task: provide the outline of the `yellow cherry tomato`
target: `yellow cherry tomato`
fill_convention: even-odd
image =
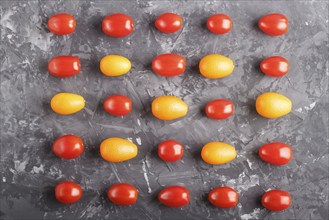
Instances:
[[[100,62],[100,69],[103,74],[107,76],[118,76],[123,75],[129,72],[131,68],[131,62],[125,57],[117,55],[108,55],[104,57],[103,57]]]
[[[209,164],[217,165],[227,163],[234,159],[236,156],[236,151],[234,147],[228,144],[221,142],[210,142],[203,147],[201,152],[201,156],[204,161]]]
[[[161,120],[172,120],[177,119],[186,115],[188,111],[188,105],[183,101],[179,98],[174,96],[161,96],[152,101],[152,112],[154,116]]]
[[[266,118],[277,118],[283,116],[287,114],[291,111],[292,106],[292,102],[286,97],[280,94],[272,92],[267,92],[257,97],[256,102],[256,111],[262,116]]]
[[[202,58],[199,64],[199,68],[200,72],[204,77],[214,79],[223,78],[229,75],[233,72],[234,68],[234,64],[232,60],[229,58],[225,56],[218,54],[211,54]]]
[[[71,93],[58,93],[52,98],[50,104],[53,111],[59,114],[65,115],[72,114],[78,112],[83,109],[85,105],[85,101],[83,97],[79,95]]]
[[[103,141],[100,146],[100,152],[103,159],[110,162],[121,162],[132,159],[133,158],[138,154],[138,150],[137,146],[133,143],[125,139],[119,138],[113,137],[115,138],[109,138]]]

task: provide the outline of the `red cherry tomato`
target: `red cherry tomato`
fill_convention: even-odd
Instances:
[[[161,76],[170,77],[179,75],[185,72],[186,66],[186,59],[182,56],[174,54],[163,54],[154,58],[152,62],[152,68],[155,73]]]
[[[169,186],[171,187],[164,188],[158,195],[158,200],[163,204],[170,207],[179,207],[187,205],[190,201],[190,194],[188,189],[184,187],[180,186]]]
[[[260,68],[263,73],[270,76],[275,77],[279,77],[283,76],[287,74],[289,69],[289,65],[288,60],[280,56],[273,56],[265,59],[260,63]]]
[[[269,143],[264,145],[260,148],[258,153],[262,160],[274,165],[283,165],[288,164],[292,157],[292,148],[288,145],[283,143],[277,142],[272,142],[274,143]]]
[[[273,211],[281,211],[287,209],[291,204],[291,197],[289,193],[285,191],[281,190],[271,190],[262,195],[262,205],[267,209]]]
[[[230,17],[226,15],[222,14],[215,14],[208,18],[207,23],[207,27],[209,31],[215,34],[224,34],[229,32],[232,28],[232,21]]]
[[[50,19],[48,21],[48,29],[53,33],[59,35],[65,35],[70,34],[74,32],[76,28],[76,21],[74,17],[72,15],[68,14],[57,14],[50,17]]]
[[[133,19],[129,16],[124,14],[113,14],[108,16],[107,16],[103,19],[102,24],[102,29],[104,33],[112,37],[124,37],[129,35],[133,32],[134,28],[134,23]]]
[[[288,30],[288,18],[285,16],[281,14],[270,14],[263,16],[258,22],[258,27],[265,33],[272,36],[279,36],[285,34]]]
[[[158,146],[158,154],[161,159],[167,162],[174,162],[182,158],[184,152],[184,148],[182,144],[174,140],[166,140],[168,141],[161,142]]]
[[[65,204],[70,204],[76,202],[81,198],[83,193],[81,187],[77,184],[73,182],[69,181],[65,181],[56,185],[55,190],[55,196],[58,201]]]
[[[223,99],[217,99],[219,100],[214,100],[210,102],[206,105],[205,111],[207,116],[208,117],[212,119],[218,120],[222,120],[227,118],[231,116],[234,112],[234,105],[231,101]]]
[[[231,208],[237,205],[238,201],[238,193],[233,189],[229,187],[225,186],[221,187],[219,187],[214,189],[210,192],[208,196],[208,200],[215,206],[221,208]]]
[[[115,204],[125,206],[131,205],[135,203],[136,203],[138,196],[138,190],[133,186],[129,184],[124,183],[120,183],[118,184],[113,185],[108,189],[107,194],[109,200]]]
[[[80,137],[70,134],[66,135],[64,135],[60,137],[54,142],[52,146],[52,150],[54,154],[61,158],[66,159],[72,159],[76,158],[81,155],[84,150],[84,147],[82,139]]]
[[[104,102],[104,107],[105,111],[112,115],[117,116],[124,116],[130,113],[132,109],[132,102],[130,98],[126,96],[122,95],[112,95],[114,96],[109,96]]]
[[[155,21],[155,25],[158,30],[162,32],[167,34],[176,32],[181,29],[183,21],[181,17],[181,16],[178,15],[173,13],[163,13],[165,14],[161,14]]]
[[[80,72],[81,66],[79,58],[72,56],[57,56],[50,60],[48,64],[48,71],[53,75],[62,78],[69,77],[77,74]]]

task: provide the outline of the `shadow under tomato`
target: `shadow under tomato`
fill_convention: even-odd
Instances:
[[[48,140],[44,142],[43,147],[42,146],[43,152],[44,154],[43,159],[47,160],[50,159],[58,159],[58,157],[53,153],[52,148],[53,141],[56,141],[54,140]]]
[[[153,192],[151,198],[151,203],[158,204],[162,206],[164,206],[159,202],[158,198],[158,195],[161,191],[162,190],[166,187],[168,186],[164,186],[159,189]]]
[[[86,152],[89,155],[85,155],[88,157],[86,158],[95,159],[102,159],[100,152],[100,146],[101,142],[98,142],[90,144],[90,146]]]
[[[41,64],[39,66],[39,71],[44,74],[50,74],[48,71],[48,63],[50,59],[49,60],[45,60],[41,61]]]
[[[41,29],[47,33],[51,33],[50,32],[48,28],[48,21],[51,16],[47,17],[43,19],[42,20],[41,25]]]
[[[258,22],[261,17],[257,18],[259,19],[253,19],[252,23],[251,21],[252,25],[251,28],[257,31],[257,32],[264,33],[259,29],[258,24]]]
[[[42,193],[42,195],[40,201],[46,208],[46,209],[53,210],[57,210],[66,206],[66,205],[59,202],[57,200],[55,196],[55,187],[56,185],[55,182],[53,188],[52,186],[46,187]]]
[[[207,22],[208,18],[205,18],[201,19],[201,28],[205,30],[209,30],[207,28]]]
[[[214,119],[209,119],[206,113],[205,109],[207,105],[208,102],[204,104],[203,103],[201,104],[200,113],[202,116],[203,117],[205,117],[207,119],[212,120]],[[209,102],[211,101],[210,99]]]
[[[154,158],[158,161],[163,161],[159,158],[158,153],[158,145],[154,145],[156,146],[152,146],[151,154],[151,158]]]
[[[83,69],[83,73],[84,72],[88,74],[91,72],[97,76],[102,76],[102,75],[104,76],[102,72],[100,70],[100,61],[99,59],[95,57],[96,58],[94,58],[90,60],[87,60],[89,61],[84,63],[87,63],[85,67],[85,69]]]
[[[45,115],[56,114],[51,108],[50,103],[50,101],[52,97],[48,100],[44,100],[42,103],[42,109],[45,111]],[[55,95],[54,93],[53,95]]]
[[[250,111],[250,114],[249,114],[251,118],[258,117],[259,115],[256,110],[256,106],[255,105],[256,99],[250,99],[252,100],[248,100],[248,102],[246,104],[248,107]]]
[[[214,206],[209,202],[208,197],[209,191],[208,193],[204,193],[201,197],[201,199],[202,203],[203,203],[207,206]]]
[[[200,77],[201,73],[200,75],[199,68],[199,62],[196,62],[198,63],[192,65],[189,67],[187,67],[187,71],[192,75]]]
[[[258,59],[255,61],[254,62],[252,66],[252,71],[256,73],[258,74],[256,75],[263,76],[264,76],[264,74],[261,70],[260,67],[260,63],[261,63],[263,59]]]
[[[200,162],[201,159],[202,161],[201,154],[202,146],[199,148],[201,149],[195,150],[192,152],[191,153],[194,159],[198,162]]]
[[[102,27],[102,22],[105,17],[106,16],[96,16],[94,17],[93,18],[93,22],[92,20],[91,27],[97,32],[95,33],[102,34],[103,34]]]
[[[154,60],[152,60],[148,62],[144,65],[144,67],[145,69],[150,70],[151,73],[154,74],[155,74],[153,71],[152,66],[152,62]],[[153,56],[155,57],[158,55]]]

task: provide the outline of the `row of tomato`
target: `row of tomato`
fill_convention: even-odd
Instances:
[[[199,63],[199,71],[204,78],[217,79],[224,78],[232,73],[234,69],[234,62],[229,58],[223,55],[217,54],[209,54],[202,58]],[[156,56],[152,61],[152,71],[162,77],[171,77],[183,74],[186,70],[186,59],[182,55],[168,53]],[[50,74],[57,77],[64,78],[73,76],[77,74],[81,71],[81,63],[79,58],[75,56],[58,56],[51,59],[48,64],[48,70]],[[131,69],[131,64],[130,60],[123,56],[111,54],[113,55],[108,55],[102,58],[100,62],[100,69],[103,74],[107,76],[120,76],[128,73]],[[260,64],[260,70],[266,75],[274,77],[281,77],[287,74],[289,70],[289,64],[288,60],[281,56],[272,56],[263,60]]]
[[[138,190],[133,185],[125,183],[117,183],[108,188],[107,193],[108,199],[113,203],[120,206],[127,206],[135,204],[138,198]],[[159,192],[157,197],[160,203],[166,206],[175,208],[188,205],[190,201],[190,192],[186,187],[180,186],[170,186],[163,189]],[[236,190],[226,186],[221,186],[210,191],[208,195],[208,201],[217,208],[233,208],[239,203],[239,196]],[[263,194],[261,201],[262,205],[269,210],[274,211],[281,211],[287,209],[291,204],[291,197],[288,192],[281,190],[269,190]],[[71,204],[76,202],[82,198],[83,191],[79,184],[69,181],[64,181],[56,185],[55,190],[55,196],[58,201],[64,204]]]
[[[128,140],[116,137],[105,139],[100,145],[100,154],[103,159],[109,162],[121,162],[129,160],[137,156],[138,152],[138,147],[132,142]],[[201,153],[201,157],[205,163],[216,165],[225,164],[235,159],[237,154],[235,149],[232,145],[222,142],[210,142],[202,147]],[[55,140],[52,146],[52,150],[54,154],[63,159],[67,159],[68,160],[77,158],[84,152],[84,145],[82,140],[80,137],[70,134],[62,136]],[[279,166],[288,164],[292,157],[292,148],[287,144],[279,142],[274,142],[265,144],[259,149],[258,153],[261,159],[271,164]],[[167,140],[159,143],[157,150],[159,158],[166,162],[175,162],[181,159],[184,153],[184,146],[179,142],[175,140]]]
[[[105,34],[115,38],[129,36],[134,30],[134,21],[129,15],[123,14],[112,14],[105,17],[102,22],[102,29]],[[258,27],[265,33],[272,36],[279,36],[285,34],[288,30],[288,26],[289,26],[287,17],[282,14],[268,14],[259,19],[258,23]],[[71,14],[55,14],[48,21],[48,28],[53,34],[64,35],[73,33],[76,28],[76,20]],[[164,13],[157,17],[154,23],[155,26],[160,32],[168,34],[176,32],[182,28],[183,20],[180,15],[172,13]],[[224,14],[216,14],[209,17],[206,24],[208,30],[214,34],[227,34],[232,28],[232,19],[228,16]]]
[[[272,92],[267,92],[258,96],[255,103],[256,111],[262,116],[266,118],[277,118],[286,115],[291,111],[292,103],[288,98],[280,94]],[[161,120],[175,120],[183,117],[187,115],[189,107],[183,100],[175,96],[159,96],[152,101],[151,108],[152,114],[157,118]],[[71,93],[58,93],[51,99],[50,104],[51,107],[54,112],[63,115],[67,115],[76,113],[82,110],[85,106],[85,101],[83,97],[79,95]],[[105,100],[103,104],[105,111],[114,116],[124,116],[128,114],[132,111],[132,102],[129,97],[122,95],[112,95]],[[234,112],[234,105],[231,101],[223,99],[217,99],[208,103],[205,108],[206,115],[210,118],[216,120],[222,120],[231,116]]]

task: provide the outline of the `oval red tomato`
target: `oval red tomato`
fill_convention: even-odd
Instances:
[[[61,78],[70,77],[79,73],[81,68],[80,59],[74,56],[57,56],[50,60],[48,64],[48,71],[53,75]]]
[[[262,160],[274,165],[283,165],[288,164],[292,157],[292,148],[287,144],[282,143],[278,142],[272,142],[274,143],[269,143],[264,145],[260,148],[258,153]]]
[[[205,110],[207,117],[217,120],[222,120],[227,118],[231,116],[234,112],[234,105],[231,101],[223,99],[217,99],[219,100],[214,100],[210,102],[206,105]]]
[[[81,187],[77,184],[73,182],[69,181],[65,181],[56,185],[55,190],[55,196],[58,201],[64,204],[70,204],[76,202],[81,199],[83,193]]]
[[[174,54],[163,54],[154,58],[152,62],[152,68],[155,73],[161,76],[170,77],[179,75],[185,72],[186,68],[186,59],[182,56]]]
[[[272,36],[279,36],[285,34],[288,30],[288,18],[282,14],[270,14],[263,16],[258,22],[258,27],[265,33]]]
[[[289,193],[285,191],[281,190],[271,190],[262,195],[262,205],[267,209],[273,211],[281,211],[287,209],[291,204],[291,197]]]
[[[66,159],[72,159],[76,158],[81,155],[84,150],[84,147],[82,139],[80,137],[70,134],[66,135],[64,135],[60,137],[54,142],[52,146],[52,150],[54,154],[61,158]]]
[[[125,206],[131,205],[135,203],[136,203],[138,196],[138,190],[133,186],[129,184],[124,183],[120,183],[118,184],[113,185],[108,189],[107,194],[109,200],[115,204]]]
[[[129,16],[125,14],[113,14],[108,16],[107,16],[103,19],[102,24],[102,29],[104,33],[112,37],[124,37],[129,35],[133,32],[134,28],[134,23],[133,19]]]
[[[279,77],[283,76],[287,74],[289,69],[289,65],[288,60],[280,56],[273,56],[265,59],[260,63],[260,68],[263,73],[270,76],[275,77]]]
[[[68,14],[57,14],[50,17],[50,19],[48,21],[48,29],[53,33],[59,35],[63,35],[70,34],[74,32],[76,28],[76,22],[75,18],[72,15]]]
[[[178,15],[173,13],[163,13],[165,14],[161,14],[155,21],[155,27],[160,31],[167,34],[176,32],[181,29],[183,21],[181,17],[181,16]]]
[[[182,158],[184,152],[184,148],[182,144],[174,140],[166,140],[168,141],[161,142],[158,146],[158,154],[161,159],[167,162],[174,162]]]
[[[132,102],[130,98],[126,96],[122,95],[112,95],[114,96],[109,96],[104,102],[104,107],[105,111],[112,115],[117,116],[124,116],[130,113],[132,109]]]
[[[231,208],[237,205],[238,201],[238,194],[235,190],[231,188],[226,186],[222,186],[214,189],[211,191],[210,192],[208,196],[208,200],[215,206],[221,208]]]
[[[215,34],[224,34],[229,32],[232,28],[232,21],[230,17],[226,15],[222,14],[215,14],[208,18],[207,23],[207,27],[209,31]]]
[[[180,186],[169,186],[171,187],[164,188],[158,195],[158,200],[163,204],[170,207],[179,207],[187,205],[190,201],[190,194],[188,189],[184,187]]]

